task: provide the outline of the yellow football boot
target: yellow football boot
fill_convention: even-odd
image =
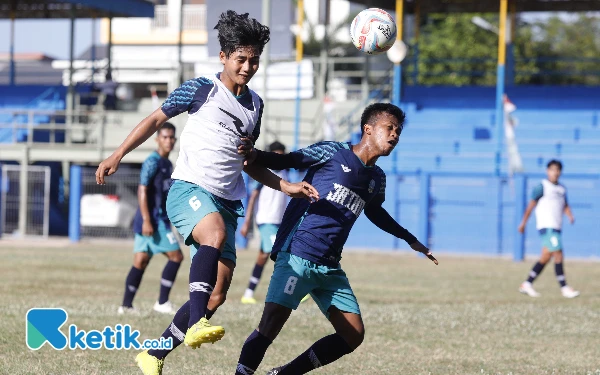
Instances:
[[[148,350],[142,352],[137,355],[135,360],[138,366],[142,371],[144,375],[161,375],[164,363],[164,360],[159,359],[149,354],[148,355]]]
[[[241,299],[241,303],[244,304],[257,304],[257,300],[255,298],[251,297],[242,297]]]
[[[218,326],[212,326],[206,318],[201,318],[201,320],[188,329],[184,340],[184,344],[193,348],[194,349],[199,348],[201,344],[208,343],[213,343],[217,341],[221,340],[225,333],[224,327]]]

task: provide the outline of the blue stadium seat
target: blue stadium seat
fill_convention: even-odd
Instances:
[[[494,124],[494,111],[487,109],[429,108],[411,111],[397,149],[390,158],[382,158],[379,162],[383,169],[391,171],[396,160],[395,169],[402,171],[433,171],[478,172],[490,173],[495,170],[496,130]],[[514,112],[519,121],[516,131],[517,142],[526,172],[544,172],[547,161],[551,159],[561,159],[569,173],[600,173],[600,112],[587,109],[577,110],[528,110]],[[487,130],[489,138],[476,136],[476,129]],[[503,149],[502,171],[506,172],[508,161]]]

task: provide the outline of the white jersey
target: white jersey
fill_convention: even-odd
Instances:
[[[191,79],[171,93],[161,108],[169,118],[185,111],[190,113],[186,125],[180,136],[180,150],[172,178],[196,184],[218,197],[230,200],[238,200],[246,196],[246,189],[241,173],[243,166],[244,157],[237,153],[237,148],[241,143],[240,137],[251,135],[258,137],[262,112],[262,101],[256,93],[250,90],[240,97],[234,96],[224,85],[217,76]]]
[[[264,224],[281,224],[283,215],[287,205],[287,196],[281,192],[260,184],[259,187],[260,191],[257,202],[256,214],[255,218],[257,225]],[[280,171],[272,171],[273,173],[286,180],[289,178],[286,170],[282,170]]]
[[[536,218],[536,227],[538,230],[543,229],[552,229],[561,230],[564,210],[567,203],[566,188],[560,184],[555,184],[544,178],[539,185],[534,188],[532,198],[537,201],[537,204],[535,212]]]

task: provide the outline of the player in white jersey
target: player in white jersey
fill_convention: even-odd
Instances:
[[[223,65],[222,72],[214,76],[197,78],[187,81],[172,93],[162,106],[137,125],[118,149],[99,165],[96,175],[97,182],[103,185],[105,176],[115,173],[123,157],[146,140],[171,117],[187,111],[189,115],[187,123],[180,137],[181,145],[178,159],[172,176],[173,182],[168,194],[166,208],[169,219],[182,235],[187,245],[191,245],[190,298],[177,312],[171,324],[163,334],[163,338],[172,340],[174,349],[183,342],[195,349],[202,344],[220,340],[225,332],[223,327],[211,325],[208,320],[225,299],[235,267],[235,235],[238,217],[243,216],[244,209],[240,200],[246,191],[241,173],[243,169],[254,179],[274,189],[282,191],[290,196],[318,200],[318,192],[308,183],[290,184],[263,167],[244,165],[244,159],[253,147],[253,141],[259,136],[262,111],[262,99],[246,86],[258,69],[261,52],[270,37],[269,29],[247,15],[229,10],[221,15],[216,27],[221,48],[220,60]],[[144,374],[161,375],[164,360],[171,350],[147,350],[137,355],[136,361]]]
[[[268,260],[270,254],[287,205],[287,198],[283,193],[264,186],[259,183],[255,183],[252,189],[248,203],[247,209],[248,213],[242,226],[240,232],[245,238],[248,234],[252,221],[252,214],[256,205],[255,219],[260,235],[260,248],[258,256],[250,278],[248,286],[241,300],[242,304],[256,304],[257,302],[254,296],[254,291],[260,280],[265,265]],[[285,153],[285,146],[281,143],[276,141],[268,146],[270,152],[275,152],[281,154]],[[280,178],[287,179],[287,170],[274,171]]]
[[[520,225],[518,229],[520,233],[524,233],[527,221],[533,209],[536,208],[536,227],[542,237],[542,253],[539,260],[532,269],[527,280],[520,285],[519,292],[534,297],[540,297],[539,293],[533,288],[532,284],[548,262],[554,257],[556,276],[560,286],[562,295],[567,298],[577,297],[580,293],[567,285],[564,273],[563,264],[562,239],[561,235],[563,214],[566,214],[572,225],[575,220],[567,200],[566,188],[558,182],[562,171],[562,162],[552,159],[547,166],[547,179],[542,180],[533,190],[532,199],[527,207]]]

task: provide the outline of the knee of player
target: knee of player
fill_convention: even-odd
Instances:
[[[146,269],[149,263],[150,259],[149,257],[145,257],[143,258],[138,258],[134,259],[133,266],[138,269],[142,270],[142,271]]]
[[[218,230],[220,231],[215,231],[209,234],[205,234],[202,236],[194,236],[194,240],[201,245],[211,246],[217,249],[222,250],[226,242],[227,238],[227,232]]]
[[[554,262],[557,264],[562,263],[563,259],[563,255],[561,251],[558,251],[554,253]]]
[[[182,252],[180,251],[174,253],[169,255],[169,260],[176,263],[180,263],[183,261],[184,257]]]
[[[257,264],[262,265],[264,266],[268,260],[270,255],[269,253],[260,252],[257,260]]]
[[[361,329],[357,329],[350,332],[345,333],[343,337],[346,342],[352,351],[356,350],[362,343],[364,341],[365,333],[364,327]]]

